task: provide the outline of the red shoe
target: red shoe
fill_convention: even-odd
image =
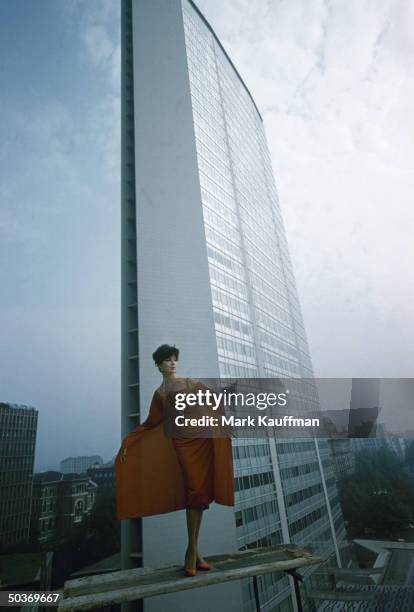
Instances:
[[[207,562],[203,561],[197,561],[196,563],[196,567],[198,570],[202,570],[207,571],[212,569],[210,565]]]

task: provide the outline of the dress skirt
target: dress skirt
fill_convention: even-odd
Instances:
[[[210,504],[214,499],[214,448],[212,438],[197,438],[179,439],[173,438],[172,441],[183,476],[185,496],[185,504],[186,508],[199,508],[208,509]]]

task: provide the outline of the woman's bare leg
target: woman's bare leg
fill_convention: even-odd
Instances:
[[[198,541],[199,533],[203,515],[203,508],[200,508],[197,525],[196,535],[197,551],[197,561],[203,562],[205,561],[204,559],[198,551]]]
[[[196,567],[197,553],[197,547],[198,533],[201,520],[200,521],[200,516],[202,513],[202,509],[198,508],[192,508],[190,509],[186,509],[187,526],[188,534],[188,545],[185,558],[185,563],[188,564],[188,567]]]

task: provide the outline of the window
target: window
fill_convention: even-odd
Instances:
[[[80,500],[76,502],[75,509],[75,519],[78,519],[82,518],[84,509],[83,502]]]

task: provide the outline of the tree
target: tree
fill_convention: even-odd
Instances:
[[[355,473],[339,486],[339,491],[344,517],[348,522],[349,537],[365,535],[365,528],[372,528],[379,537],[394,537],[405,524],[413,520],[414,512],[414,493],[412,481],[407,473],[403,464],[394,453],[386,448],[373,452],[362,452],[357,454]]]

